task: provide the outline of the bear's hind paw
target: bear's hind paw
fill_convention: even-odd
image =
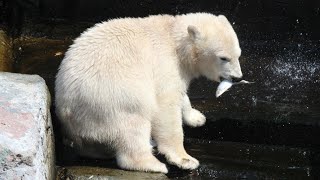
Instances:
[[[151,172],[168,173],[168,170],[165,164],[160,162],[159,160],[152,156],[144,155],[146,156],[140,156],[140,158],[134,158],[124,155],[126,156],[118,156],[117,159],[118,164],[122,169],[133,170],[149,172]]]

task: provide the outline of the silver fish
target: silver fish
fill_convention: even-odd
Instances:
[[[221,82],[220,83],[216,91],[216,97],[219,97],[220,96],[230,88],[233,86],[231,85],[242,84],[249,84],[254,82],[245,81],[247,80],[242,80],[238,82],[233,83],[232,81],[228,80],[224,80]]]

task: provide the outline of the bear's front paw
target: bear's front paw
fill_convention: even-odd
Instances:
[[[168,161],[169,163],[177,166],[182,169],[191,170],[198,168],[199,164],[199,161],[196,159],[188,155],[187,157],[176,157],[172,158],[172,157],[168,159]]]
[[[193,170],[194,169],[198,168],[199,164],[199,161],[196,159],[191,157],[189,158],[184,158],[182,159],[180,164],[180,168],[185,169]]]
[[[204,125],[206,121],[206,117],[199,111],[195,109],[191,109],[191,110],[183,114],[184,116],[184,120],[185,124],[186,124],[192,127],[198,127]]]

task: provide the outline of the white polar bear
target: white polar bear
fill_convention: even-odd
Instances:
[[[195,127],[203,125],[205,121],[204,115],[197,110],[192,108],[187,93],[187,89],[191,80],[200,76],[204,76],[211,80],[220,82],[220,78],[229,79],[243,77],[238,59],[241,52],[236,34],[225,16],[217,16],[206,13],[193,13],[177,16],[163,15],[151,16],[144,18],[132,18],[116,19],[98,24],[84,32],[67,51],[59,69],[56,79],[56,111],[68,138],[72,140],[75,147],[81,152],[93,157],[102,157],[109,152],[114,153],[119,167],[126,169],[168,173],[167,167],[154,157],[150,143],[151,138],[156,142],[159,153],[164,154],[168,162],[184,169],[196,169],[199,164],[198,160],[188,155],[184,148],[182,123]]]

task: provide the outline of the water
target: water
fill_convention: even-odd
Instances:
[[[119,177],[119,175],[124,173],[129,176],[136,177],[143,179],[157,179],[161,178],[180,179],[312,179],[317,175],[310,159],[312,154],[310,149],[278,146],[255,145],[243,143],[237,143],[217,141],[212,142],[196,139],[186,139],[186,149],[191,155],[199,159],[201,165],[197,170],[191,171],[183,171],[173,166],[168,165],[169,169],[167,176],[161,176],[156,173],[149,174],[123,171],[119,171],[114,160],[103,161],[99,160],[75,158],[73,162],[69,162],[67,166],[59,168],[59,179],[65,179],[72,176],[74,179],[86,177],[87,178]],[[159,159],[164,160],[164,158],[158,156]]]

